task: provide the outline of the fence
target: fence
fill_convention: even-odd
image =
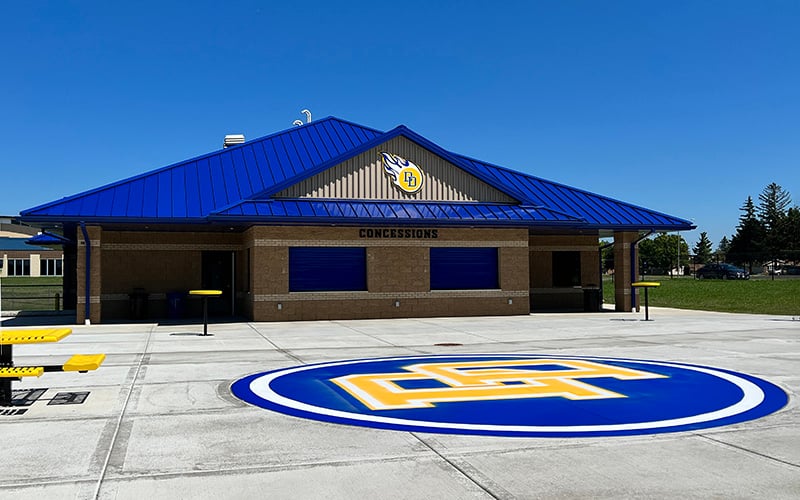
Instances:
[[[61,284],[15,284],[7,283],[8,279],[4,279],[0,285],[2,288],[0,297],[2,301],[0,305],[3,311],[29,311],[33,310],[42,311],[59,311],[63,309],[63,290]]]

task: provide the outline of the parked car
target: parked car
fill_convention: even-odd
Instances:
[[[800,275],[800,266],[786,266],[782,269],[782,273],[785,275]]]
[[[749,279],[750,277],[749,273],[743,269],[727,263],[714,263],[708,264],[696,272],[696,277],[699,279]]]

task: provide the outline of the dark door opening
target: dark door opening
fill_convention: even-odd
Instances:
[[[233,316],[235,313],[233,303],[233,278],[234,274],[233,269],[234,263],[233,252],[225,251],[204,251],[202,254],[202,277],[201,281],[203,289],[221,290],[223,293],[219,298],[208,298],[208,312],[209,316]]]

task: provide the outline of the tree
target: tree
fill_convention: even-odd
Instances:
[[[785,250],[785,258],[794,262],[800,261],[800,207],[795,206],[787,211],[787,215],[783,221],[783,227],[782,231],[787,235]]]
[[[607,272],[614,269],[614,249],[613,245],[606,241],[600,241],[601,256],[602,264],[602,268],[603,272]]]
[[[726,260],[728,252],[730,251],[730,241],[727,236],[723,236],[718,245],[717,249],[714,253],[714,257],[717,262],[723,262]]]
[[[706,264],[711,260],[712,256],[712,242],[708,239],[706,231],[700,233],[700,238],[696,244],[693,249],[694,255],[695,255],[696,263],[701,264]]]
[[[756,212],[762,222],[766,225],[767,229],[772,229],[777,226],[777,221],[782,220],[786,215],[787,211],[791,205],[791,197],[789,193],[783,190],[781,186],[773,182],[764,188],[762,192],[759,196],[760,205],[756,208]]]
[[[749,272],[752,274],[753,263],[759,261],[763,258],[763,248],[765,231],[762,223],[756,216],[755,207],[752,198],[749,195],[744,205],[740,209],[743,213],[740,217],[740,221],[737,227],[737,232],[732,238],[730,248],[728,254],[728,258],[733,262],[742,265],[746,264],[749,268]]]
[[[640,268],[643,274],[672,274],[672,269],[678,269],[683,266],[688,264],[688,245],[680,235],[669,235],[665,233],[661,233],[653,239],[648,238],[639,243],[639,250]]]
[[[786,231],[784,223],[787,216],[787,210],[791,203],[791,196],[777,183],[772,183],[765,187],[759,197],[760,202],[756,210],[764,230],[762,245],[764,257],[775,263],[778,259],[785,258],[785,251],[788,241],[789,235]]]

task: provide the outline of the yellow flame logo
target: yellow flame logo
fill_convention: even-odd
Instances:
[[[397,155],[384,152],[380,152],[385,173],[389,175],[395,185],[405,192],[410,193],[415,193],[421,189],[423,185],[423,177],[421,169],[416,165],[408,160]]]

